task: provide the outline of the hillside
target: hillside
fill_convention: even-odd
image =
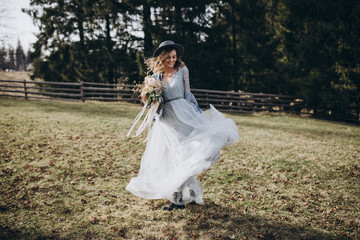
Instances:
[[[31,81],[30,77],[31,73],[29,72],[8,72],[0,71],[0,80],[19,80],[24,81],[22,80]]]

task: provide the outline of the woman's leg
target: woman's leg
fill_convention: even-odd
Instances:
[[[203,199],[202,200],[203,195],[201,187],[199,182],[196,176],[191,176],[187,181],[183,182],[185,183],[181,186],[182,196],[184,203],[191,203],[204,204]]]
[[[194,191],[190,188],[189,187],[197,183],[198,183],[196,177],[191,177],[183,183],[177,190],[177,191],[173,193],[173,197],[170,204],[162,208],[165,210],[181,209],[185,208],[185,203],[183,197],[184,191],[186,191],[185,196],[187,197],[186,199],[186,203],[193,202],[195,202],[195,191]]]
[[[163,210],[168,210],[170,211],[174,209],[184,209],[185,207],[182,197],[182,191],[180,190],[178,191],[173,193],[173,197],[170,204],[166,206],[163,207]]]

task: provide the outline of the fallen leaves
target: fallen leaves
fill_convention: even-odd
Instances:
[[[90,216],[89,218],[89,222],[92,224],[96,224],[100,221],[98,217],[94,216]]]
[[[125,238],[127,237],[126,235],[127,229],[119,227],[114,227],[113,230],[119,237]]]
[[[192,206],[180,211],[165,213],[160,210],[165,202],[160,200],[143,200],[132,195],[124,189],[130,178],[138,173],[141,156],[145,147],[140,138],[125,139],[126,132],[134,116],[128,109],[137,109],[135,105],[76,103],[42,103],[26,102],[27,106],[33,106],[32,111],[27,107],[17,107],[5,108],[1,106],[0,122],[8,122],[8,126],[0,134],[0,157],[1,161],[0,180],[0,201],[1,223],[26,229],[33,227],[32,236],[41,237],[36,228],[51,236],[52,232],[65,239],[83,238],[104,239],[248,239],[289,239],[294,232],[302,234],[303,239],[330,238],[355,239],[360,228],[357,218],[359,214],[358,183],[360,164],[355,160],[358,153],[357,147],[360,143],[357,139],[347,137],[341,130],[342,124],[328,123],[327,130],[341,133],[344,138],[330,139],[318,134],[318,129],[325,129],[323,121],[288,117],[250,116],[230,116],[239,123],[243,139],[234,146],[223,149],[221,161],[202,175],[200,181],[203,187],[206,206]],[[359,127],[349,126],[352,136],[359,136]],[[51,114],[43,110],[49,107],[53,109]],[[268,126],[278,129],[270,133]],[[300,127],[306,123],[307,128]]]

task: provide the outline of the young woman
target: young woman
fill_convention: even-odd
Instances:
[[[161,43],[147,63],[149,69],[154,73],[158,79],[166,84],[166,88],[163,94],[164,102],[162,112],[156,119],[149,133],[146,149],[142,157],[140,170],[137,177],[132,178],[126,189],[137,196],[148,199],[170,199],[170,204],[162,208],[166,210],[180,209],[185,208],[185,204],[204,204],[202,191],[197,176],[214,164],[220,156],[219,152],[222,147],[236,142],[239,137],[236,124],[210,105],[210,109],[202,112],[190,90],[188,69],[179,57],[183,54],[184,50],[183,46],[168,40]]]

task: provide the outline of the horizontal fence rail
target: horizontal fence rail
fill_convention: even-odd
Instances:
[[[134,85],[118,84],[109,84],[89,82],[72,83],[56,82],[30,81],[0,80],[0,96],[13,97],[19,97],[27,99],[51,99],[60,100],[83,101],[93,100],[102,101],[122,101],[140,103],[138,95],[133,92]],[[302,100],[291,96],[270,94],[221,91],[198,89],[192,89],[192,92],[195,96],[201,108],[208,108],[210,103],[220,111],[236,113],[246,113],[266,111],[271,112],[307,113],[304,109]]]
[[[300,113],[303,109],[303,101],[294,97],[285,95],[266,94],[258,93],[248,93],[238,92],[220,91],[210,90],[196,89],[192,89],[193,94],[195,95],[199,103],[200,107],[206,107],[210,104],[223,111],[239,113],[254,112],[268,111],[269,112],[279,112]]]

